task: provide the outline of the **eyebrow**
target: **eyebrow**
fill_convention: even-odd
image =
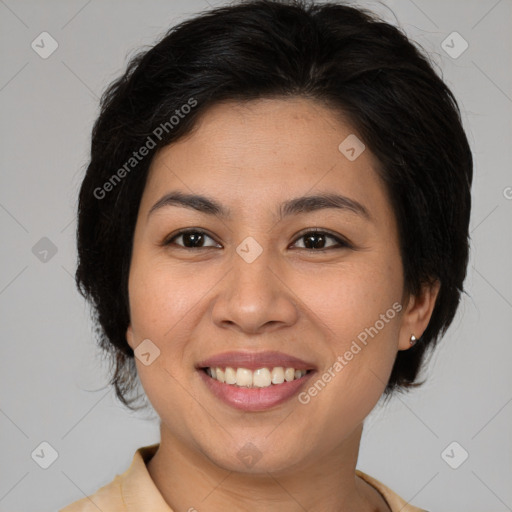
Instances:
[[[280,220],[290,215],[312,212],[322,209],[333,208],[351,212],[359,215],[370,221],[371,217],[367,209],[359,202],[342,195],[329,193],[318,194],[298,197],[282,203],[279,208],[279,216]],[[225,219],[230,219],[231,215],[230,210],[212,198],[203,195],[193,194],[188,194],[178,191],[173,191],[166,194],[153,205],[148,213],[148,217],[156,211],[169,206],[177,206],[195,210],[199,212]]]

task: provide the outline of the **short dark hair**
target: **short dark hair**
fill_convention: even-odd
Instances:
[[[170,29],[157,45],[132,57],[125,73],[108,87],[101,98],[101,111],[92,132],[91,157],[79,194],[77,237],[78,252],[77,287],[93,308],[99,343],[111,360],[111,383],[122,403],[133,410],[136,397],[130,396],[138,381],[133,351],[125,340],[129,319],[128,281],[134,229],[150,163],[156,151],[191,132],[200,117],[208,108],[222,101],[248,101],[256,99],[301,97],[317,100],[346,118],[379,162],[378,174],[385,184],[397,221],[406,292],[416,294],[423,284],[438,281],[441,285],[432,317],[419,342],[411,349],[398,352],[385,393],[418,385],[416,379],[427,348],[434,345],[453,320],[460,298],[467,269],[473,164],[471,151],[462,125],[459,107],[450,89],[436,73],[426,54],[401,31],[365,9],[334,3],[317,4],[300,0],[255,0],[209,10]],[[146,146],[144,159],[136,150]]]

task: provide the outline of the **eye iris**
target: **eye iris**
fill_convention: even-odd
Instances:
[[[325,243],[325,236],[321,234],[317,233],[312,233],[304,236],[305,240],[305,244],[304,242],[305,247],[309,249],[314,248],[322,248]],[[318,247],[318,245],[313,242],[312,242],[315,238],[321,240],[322,246]]]
[[[205,239],[205,234],[197,231],[191,231],[189,232],[184,232],[179,236],[182,238],[183,246],[186,248],[199,248],[203,247]],[[304,247],[307,249],[324,249],[327,236],[321,232],[311,232],[302,236],[304,242]]]
[[[185,233],[181,236],[183,237],[183,242],[186,247],[193,247],[202,246],[202,244],[198,244],[198,241],[204,241],[204,235],[200,233],[194,232],[188,232],[190,233]],[[189,245],[188,242],[191,242],[192,245]]]

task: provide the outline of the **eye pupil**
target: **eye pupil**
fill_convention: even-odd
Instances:
[[[316,233],[312,233],[310,234],[305,236],[305,247],[309,249],[316,248],[323,248],[323,244],[325,244],[325,237],[321,234]],[[320,239],[323,243],[321,247],[318,247],[318,245],[311,241],[315,239]]]
[[[350,248],[350,244],[335,236],[322,231],[309,231],[298,238],[296,243],[302,239],[303,249],[311,251],[324,251],[331,248],[337,249]],[[185,249],[206,249],[213,246],[205,245],[206,238],[211,238],[209,235],[199,230],[184,230],[171,238],[166,240],[163,245],[169,245],[180,246]],[[336,244],[333,248],[326,245],[328,239],[334,240]],[[178,239],[178,243],[173,241]]]
[[[188,232],[190,233],[185,233],[181,236],[183,236],[183,242],[186,247],[193,247],[202,246],[200,245],[196,245],[198,241],[200,241],[204,239],[203,234],[195,232]],[[188,245],[188,241],[192,243],[192,246]]]

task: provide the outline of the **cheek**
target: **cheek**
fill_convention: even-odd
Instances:
[[[140,259],[133,259],[129,282],[130,312],[131,321],[134,332],[141,336],[163,341],[171,336],[181,322],[186,321],[187,317],[199,303],[207,288],[206,284],[184,270],[176,271],[168,263],[155,261],[148,258],[144,260]]]
[[[137,372],[146,396],[160,417],[164,419],[170,410],[186,410],[190,397],[185,390],[182,383],[186,381],[187,373],[190,369],[189,362],[186,356],[194,321],[194,306],[197,306],[204,291],[201,286],[196,287],[199,283],[184,272],[173,271],[168,265],[143,254],[134,254],[129,280],[130,314],[131,324],[136,344],[148,339],[157,346],[156,356],[149,365],[136,358]],[[184,424],[181,415],[175,415],[172,421],[177,425]]]
[[[308,299],[305,302],[325,327],[334,348],[341,350],[349,340],[356,339],[359,335],[363,338],[366,331],[377,323],[377,331],[391,331],[390,325],[396,322],[398,316],[396,310],[401,306],[393,308],[393,304],[399,303],[402,295],[402,284],[401,269],[399,264],[382,265],[382,259],[378,260],[370,258],[365,262],[359,261],[353,264],[347,264],[313,281],[316,286],[310,286],[311,280],[296,285],[302,287],[302,296]]]
[[[302,403],[318,414],[328,416],[336,421],[325,421],[326,425],[341,425],[348,417],[361,422],[378,401],[387,383],[397,353],[401,306],[402,283],[400,265],[383,266],[381,259],[379,265],[372,264],[348,266],[333,274],[329,280],[321,280],[322,284],[309,293],[308,305],[317,317],[317,324],[325,334],[327,353],[326,364],[302,395]]]
[[[144,262],[141,258],[133,258],[129,281],[130,317],[135,346],[148,338],[155,346],[154,350],[157,357],[148,365],[136,358],[137,371],[142,385],[150,402],[159,413],[171,404],[175,407],[185,400],[179,383],[184,382],[190,369],[190,359],[187,354],[197,306],[205,292],[198,282],[184,273],[173,272],[160,262],[151,261],[148,257]]]

